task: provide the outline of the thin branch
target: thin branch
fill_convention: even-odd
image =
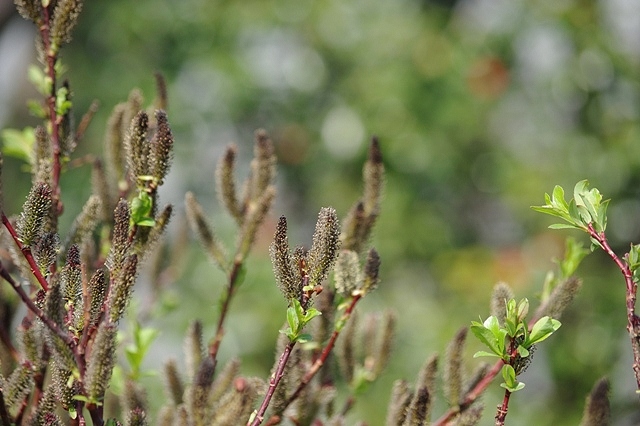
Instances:
[[[21,284],[17,283],[0,262],[0,276],[7,281],[11,285],[28,308],[50,329],[66,343],[70,347],[77,359],[76,349],[77,345],[71,336],[63,330],[49,318],[45,315],[43,311],[38,307],[34,303],[24,290]],[[79,366],[83,364],[82,360],[75,359]]]
[[[637,387],[640,391],[640,318],[636,315],[635,310],[637,294],[637,284],[634,280],[632,271],[627,263],[618,257],[609,245],[606,236],[603,232],[598,233],[595,229],[592,224],[589,224],[587,229],[591,238],[598,242],[603,249],[616,264],[624,277],[626,288],[627,330],[629,334],[634,358],[633,367],[635,375]]]
[[[56,110],[56,87],[57,83],[55,66],[58,59],[56,51],[52,50],[50,38],[50,25],[52,18],[51,14],[54,6],[50,5],[43,8],[43,19],[42,24],[39,29],[43,45],[46,64],[45,73],[50,80],[51,90],[46,99],[51,127],[50,132],[53,148],[53,182],[52,186],[54,202],[56,203],[57,212],[61,213],[63,208],[60,198],[60,187],[59,183],[61,171],[61,149],[59,129],[62,117],[59,117]]]
[[[213,361],[217,361],[217,354],[222,340],[224,336],[224,325],[229,309],[232,297],[235,293],[237,283],[243,263],[243,260],[237,259],[234,262],[231,272],[229,273],[228,282],[222,302],[220,314],[217,325],[215,337],[214,338],[209,345],[209,355]]]
[[[31,271],[38,282],[45,291],[48,291],[48,283],[46,279],[42,274],[29,247],[25,247],[20,240],[15,229],[5,214],[1,212],[2,217],[2,221],[5,227],[8,231],[12,237],[15,243],[20,250],[27,261],[30,267]]]
[[[276,371],[270,378],[268,390],[260,407],[254,417],[252,422],[248,422],[246,426],[258,426],[263,422],[265,413],[275,392],[276,388],[283,376],[285,367],[291,354],[292,350],[296,343],[295,341],[288,343],[285,348],[279,359]]]
[[[299,385],[289,398],[286,401],[282,410],[286,409],[290,404],[298,398],[300,394],[325,363],[333,349],[336,341],[341,332],[341,329],[335,329],[332,334],[327,344],[322,351],[320,356],[301,379]],[[351,302],[340,319],[340,322],[346,323],[350,317],[357,303],[362,298],[362,294],[358,293],[352,298]],[[275,415],[269,420],[269,424],[278,424],[273,422],[276,420]]]
[[[433,426],[443,426],[452,424],[451,422],[461,413],[465,411],[469,407],[479,398],[493,380],[500,372],[505,362],[499,359],[493,366],[477,384],[466,394],[462,402],[456,407],[452,407],[437,420],[433,424]]]
[[[504,426],[507,413],[508,413],[508,406],[511,393],[510,391],[505,389],[505,394],[503,400],[502,405],[498,406],[496,415],[495,420],[496,420],[495,425],[498,426]]]

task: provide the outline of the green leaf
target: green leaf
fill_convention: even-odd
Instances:
[[[509,364],[505,364],[502,369],[502,374],[504,381],[500,386],[510,391],[511,392],[515,392],[525,387],[524,383],[517,381],[515,371],[513,367]]]
[[[295,306],[290,306],[287,310],[287,322],[290,328],[292,333],[297,334],[299,327],[300,323],[299,322],[299,318],[297,314]]]
[[[322,315],[322,313],[318,310],[314,308],[309,308],[305,314],[304,315],[304,324],[306,325],[309,321],[318,316]]]
[[[559,263],[560,270],[563,278],[568,278],[574,274],[582,260],[589,254],[589,250],[585,249],[582,244],[573,238],[567,238],[565,245],[565,253],[564,258]]]
[[[14,129],[5,129],[0,134],[2,138],[3,142],[2,152],[6,155],[12,157],[22,160],[29,164],[33,165],[34,157],[33,152],[33,148],[35,141],[35,133],[33,127],[27,127],[22,130]]]
[[[501,358],[504,356],[505,340],[507,334],[506,330],[500,328],[497,320],[494,316],[490,316],[483,324],[473,321],[471,327],[472,333],[494,353]]]
[[[138,195],[131,201],[131,223],[140,226],[154,226],[156,221],[151,216],[153,208],[153,201],[150,195],[144,191],[139,191]]]
[[[526,358],[528,357],[530,353],[524,346],[520,345],[517,347],[518,353],[522,358]]]
[[[295,340],[296,341],[302,343],[304,343],[312,341],[312,337],[310,334],[304,333],[303,334],[299,334]]]
[[[547,316],[544,316],[537,321],[532,328],[531,332],[527,337],[525,344],[526,347],[529,347],[534,344],[541,342],[547,338],[561,326],[560,321],[551,318]]]
[[[502,356],[492,353],[485,351],[478,351],[474,353],[473,358],[484,357],[495,357],[502,358]]]
[[[38,92],[44,96],[49,96],[51,93],[52,81],[49,77],[45,75],[44,71],[39,67],[33,64],[28,67],[28,78],[30,82],[34,85]]]
[[[560,224],[553,224],[548,226],[549,229],[575,229],[584,230],[584,227],[579,226],[570,224],[564,224],[558,223]]]
[[[564,190],[561,186],[557,185],[554,188],[552,195],[552,205],[560,212],[568,213],[568,205],[565,199],[565,195]]]
[[[46,119],[48,115],[48,114],[41,102],[34,100],[28,100],[27,103],[27,107],[30,113],[34,116],[41,119]]]

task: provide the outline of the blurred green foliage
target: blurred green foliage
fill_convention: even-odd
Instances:
[[[232,236],[232,220],[221,216],[214,200],[213,167],[228,142],[239,143],[240,161],[248,160],[254,128],[265,127],[274,139],[280,164],[279,200],[272,217],[287,215],[293,238],[308,234],[319,207],[333,205],[342,216],[359,193],[361,168],[370,134],[380,137],[387,172],[385,199],[373,243],[381,254],[383,281],[377,293],[360,308],[373,311],[388,307],[400,310],[398,345],[390,370],[355,407],[355,417],[381,425],[393,378],[413,378],[426,356],[442,349],[459,327],[488,314],[490,289],[500,279],[513,286],[518,298],[529,297],[533,305],[553,257],[559,257],[565,234],[546,231],[549,219],[530,211],[556,183],[568,187],[585,177],[611,199],[609,228],[613,249],[626,250],[630,241],[640,242],[640,109],[639,50],[629,26],[625,1],[545,0],[412,1],[354,0],[211,1],[207,0],[113,0],[87,3],[70,47],[63,51],[78,115],[96,98],[103,105],[84,139],[83,152],[99,152],[107,114],[134,87],[141,87],[149,99],[153,96],[153,70],[165,74],[169,84],[169,113],[176,140],[177,159],[162,199],[179,204],[186,189],[210,200],[209,211],[221,235]],[[535,411],[540,424],[577,424],[589,388],[603,374],[612,378],[614,419],[620,424],[632,424],[638,415],[625,329],[624,284],[601,252],[590,256],[578,272],[585,280],[581,295],[563,318],[563,325],[523,377],[528,387],[513,398],[508,424],[532,424],[526,419]],[[274,220],[264,231],[232,311],[221,356],[241,355],[246,373],[266,377],[273,360],[273,344],[280,329],[284,304],[274,285],[266,250],[273,232]],[[187,257],[183,275],[166,292],[157,320],[163,336],[176,345],[194,313],[211,335],[223,278],[195,246]],[[84,201],[84,196],[66,194],[65,204],[72,217]],[[487,418],[492,418],[499,391],[486,397]],[[157,362],[181,350],[160,348]],[[8,200],[17,210],[23,199]]]

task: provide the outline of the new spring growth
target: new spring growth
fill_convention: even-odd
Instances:
[[[296,300],[306,306],[313,289],[317,286],[321,285],[338,257],[339,242],[339,223],[335,210],[331,208],[321,208],[312,241],[311,249],[305,254],[304,250],[298,247],[292,255],[289,247],[287,233],[287,223],[285,217],[281,217],[276,228],[274,240],[270,247],[270,253],[277,285],[290,304]]]
[[[504,325],[500,325],[499,319],[492,315],[482,323],[473,321],[471,327],[473,334],[490,349],[490,352],[484,351],[475,352],[474,357],[485,356],[500,358],[505,364],[502,371],[505,382],[501,385],[510,392],[514,392],[523,388],[524,384],[516,380],[516,376],[523,372],[530,362],[530,357],[535,345],[546,339],[561,326],[560,322],[547,316],[540,318],[530,329],[525,319],[529,309],[529,303],[526,298],[517,303],[514,299],[506,300],[506,314]]]

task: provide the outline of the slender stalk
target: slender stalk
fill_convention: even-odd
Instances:
[[[637,284],[633,277],[633,273],[628,264],[617,256],[608,243],[606,236],[603,232],[598,233],[591,223],[587,227],[589,235],[598,242],[603,249],[615,263],[625,279],[626,288],[627,330],[629,334],[634,358],[633,367],[635,375],[637,387],[640,391],[640,317],[635,313],[635,309],[637,294]]]
[[[20,250],[27,261],[30,267],[31,271],[38,282],[45,291],[48,291],[48,283],[46,279],[42,274],[29,247],[25,247],[20,240],[15,229],[5,214],[1,211],[2,218],[2,222],[12,237],[15,243]]]
[[[59,117],[56,110],[56,95],[57,77],[55,68],[58,58],[57,51],[52,48],[50,36],[50,24],[52,17],[53,5],[49,3],[49,6],[43,8],[43,17],[42,24],[39,29],[45,53],[45,73],[50,80],[51,88],[50,92],[46,98],[50,123],[50,134],[52,142],[53,154],[53,181],[52,186],[54,199],[58,213],[61,214],[63,207],[60,198],[60,187],[59,183],[61,171],[61,151],[59,129],[62,117]]]
[[[0,262],[0,276],[7,281],[11,285],[28,308],[30,310],[50,329],[64,341],[72,350],[76,357],[76,361],[80,367],[84,363],[77,355],[77,345],[71,336],[63,330],[49,318],[45,315],[43,311],[38,307],[34,303],[24,290],[21,284],[17,283]]]
[[[341,332],[341,329],[335,329],[332,334],[327,344],[322,351],[320,356],[309,369],[301,379],[299,385],[289,398],[286,401],[284,405],[283,410],[287,408],[290,404],[298,398],[300,394],[322,367],[328,358],[334,347],[337,339]],[[352,299],[349,305],[342,316],[341,322],[346,323],[350,317],[358,301],[362,298],[362,294],[356,294]],[[275,416],[274,415],[270,420],[270,424],[278,424],[271,422],[275,420]]]
[[[504,426],[507,413],[508,413],[508,406],[511,393],[509,390],[505,390],[505,394],[503,400],[502,405],[498,406],[497,413],[495,419],[495,426]]]
[[[452,407],[437,420],[433,424],[433,426],[443,426],[452,424],[455,419],[460,413],[464,411],[479,398],[493,380],[500,372],[504,363],[502,360],[498,360],[493,366],[485,375],[465,396],[462,402],[456,407]]]
[[[228,282],[223,299],[220,314],[217,325],[215,337],[211,342],[209,346],[209,355],[213,361],[217,361],[217,355],[222,339],[224,336],[224,325],[229,309],[232,297],[235,293],[237,283],[243,263],[243,259],[237,257],[233,265],[231,272],[229,273]]]
[[[284,370],[292,351],[296,343],[295,341],[288,343],[285,348],[279,359],[276,371],[270,378],[268,389],[263,401],[252,421],[248,422],[246,426],[258,426],[263,422],[265,413],[268,407],[278,385],[284,373]]]

